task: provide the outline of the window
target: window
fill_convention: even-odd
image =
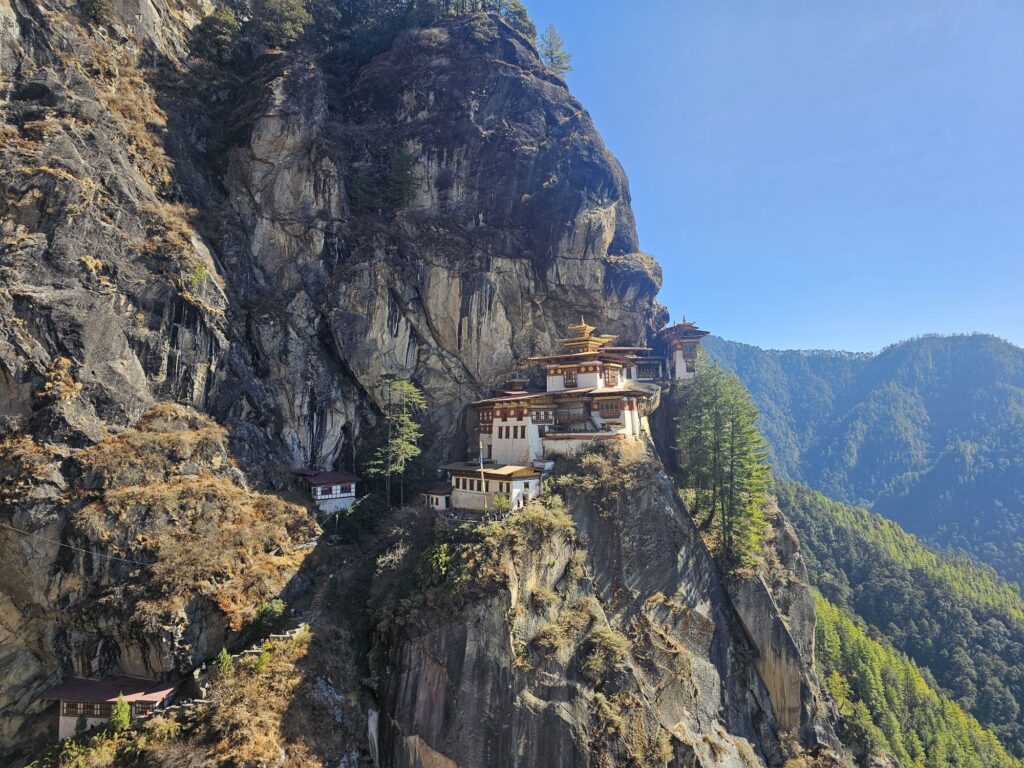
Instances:
[[[90,718],[109,718],[111,714],[112,705],[108,703],[96,703],[72,701],[62,701],[62,715],[70,717],[77,717],[82,716]]]
[[[487,458],[490,459],[492,458],[492,444],[488,442],[487,449]]]
[[[575,388],[577,385],[577,373],[575,369],[566,369],[563,373],[563,383],[566,388]]]
[[[605,374],[605,382],[606,386],[616,386],[619,380],[618,373],[617,369],[606,369]]]

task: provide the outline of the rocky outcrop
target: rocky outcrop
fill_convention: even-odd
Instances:
[[[775,665],[786,684],[795,675],[796,701],[776,700],[774,668],[761,662],[773,649],[754,645],[765,638],[748,634],[693,523],[674,500],[673,486],[655,458],[648,457],[609,461],[605,475],[592,464],[560,482],[572,524],[557,526],[558,512],[519,514],[485,534],[483,543],[442,536],[453,569],[477,589],[457,586],[456,610],[421,612],[380,640],[387,653],[379,692],[381,765],[510,766],[744,766],[777,765],[807,749],[817,755],[815,765],[838,765],[838,758],[811,728],[800,738],[802,659],[786,656]],[[603,486],[610,477],[625,478],[620,492]],[[776,606],[770,605],[766,623],[783,622]]]
[[[180,406],[163,404],[151,409],[136,426],[87,448],[60,452],[26,438],[0,441],[0,484],[5,515],[0,557],[6,564],[0,608],[0,646],[6,670],[0,718],[0,740],[9,750],[50,725],[37,716],[50,705],[38,696],[67,675],[96,676],[115,671],[139,676],[180,678],[219,651],[254,616],[257,605],[278,595],[303,563],[318,532],[314,517],[305,508],[250,490],[230,457],[225,431],[200,414]]]

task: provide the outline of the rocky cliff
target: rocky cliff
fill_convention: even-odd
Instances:
[[[813,649],[797,647],[794,637],[813,646],[814,618],[794,607],[783,614],[764,580],[735,606],[714,565],[691,518],[678,505],[672,485],[658,459],[639,446],[632,451],[588,455],[554,480],[547,508],[514,514],[508,521],[479,530],[438,535],[449,562],[438,588],[380,639],[385,655],[376,698],[381,708],[378,735],[384,765],[442,766],[705,766],[795,765],[839,765],[813,671]]]
[[[341,78],[311,52],[266,52],[243,75],[188,58],[188,31],[209,8],[184,0],[118,0],[111,24],[89,27],[69,0],[0,0],[0,272],[0,428],[3,432],[0,549],[11,570],[4,578],[0,622],[0,735],[8,751],[37,732],[40,692],[67,673],[182,674],[250,621],[256,602],[304,580],[302,545],[316,530],[305,510],[251,489],[284,489],[294,466],[345,467],[371,442],[386,374],[411,377],[428,395],[428,451],[435,457],[462,453],[463,408],[532,353],[548,351],[578,315],[627,341],[643,341],[658,322],[659,265],[639,250],[625,176],[564,82],[544,71],[530,42],[497,19],[480,14],[405,33],[383,54]],[[572,502],[576,541],[545,539],[542,558],[503,554],[502,589],[474,596],[468,622],[403,637],[378,628],[379,677],[369,693],[354,683],[350,700],[376,706],[381,765],[538,765],[554,754],[560,764],[648,764],[669,754],[680,765],[779,763],[785,755],[777,710],[752,661],[758,654],[661,474],[618,523]],[[578,645],[631,638],[634,650],[609,662],[615,689],[574,671]],[[564,613],[578,639],[553,644],[535,661],[515,649]],[[468,731],[450,708],[486,712],[488,726]],[[518,614],[527,593],[543,586],[547,607]],[[645,734],[629,746],[622,742],[626,717]],[[594,575],[566,583],[571,558]],[[803,720],[797,742],[814,742]],[[533,671],[512,671],[518,657]]]

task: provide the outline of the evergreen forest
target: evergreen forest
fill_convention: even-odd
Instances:
[[[774,351],[712,338],[705,340],[711,357],[737,374],[749,390],[762,415],[759,424],[769,444],[770,458],[776,477],[801,481],[840,501],[869,506],[935,547],[958,550],[994,567],[1005,579],[1024,583],[1024,350],[988,335],[922,337],[888,347],[877,355],[822,351]]]

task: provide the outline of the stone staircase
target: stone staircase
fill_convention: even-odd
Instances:
[[[292,640],[310,625],[298,616],[293,626],[280,633],[272,633],[257,644],[236,654],[230,655],[233,665],[238,666],[243,659],[248,656],[259,655],[264,649],[266,644],[271,641],[287,641]],[[164,714],[176,717],[190,713],[204,707],[215,705],[216,701],[201,697],[174,704],[152,710],[147,717],[151,717],[158,714]],[[208,688],[212,671],[208,666],[205,670],[197,669],[193,672],[195,686],[199,690],[205,692]],[[322,594],[323,590],[317,596]]]

